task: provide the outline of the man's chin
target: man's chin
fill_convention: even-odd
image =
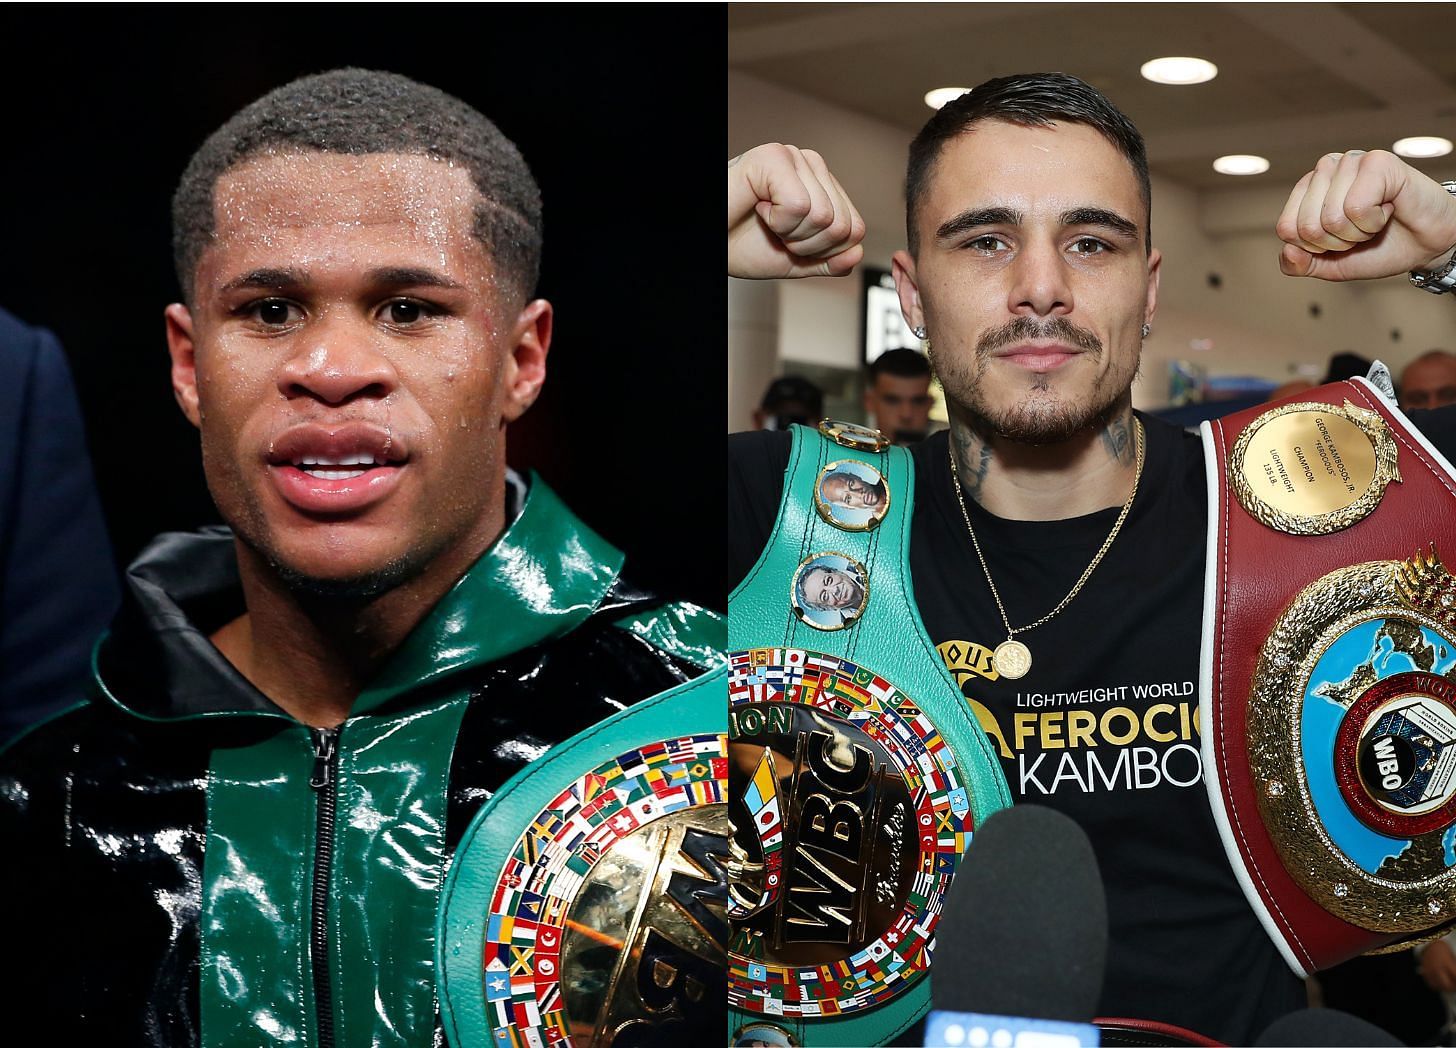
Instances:
[[[970,410],[976,421],[977,429],[990,432],[1006,440],[1033,446],[1045,446],[1063,443],[1088,432],[1097,432],[1104,428],[1118,412],[1122,397],[1082,404],[1071,404],[1056,398],[1037,398],[1000,410],[991,405],[971,404]]]
[[[329,572],[289,563],[280,557],[267,555],[268,561],[281,582],[287,589],[301,597],[332,602],[355,602],[373,599],[401,585],[419,573],[419,565],[407,555],[381,565],[347,571]]]

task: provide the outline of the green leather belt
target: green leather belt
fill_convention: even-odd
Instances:
[[[731,829],[729,1019],[733,1044],[865,1045],[885,1042],[915,1022],[930,1006],[928,967],[942,899],[975,826],[1012,801],[996,756],[929,638],[914,603],[908,556],[914,477],[912,457],[870,430],[826,421],[818,431],[796,426],[778,519],[760,560],[729,599],[729,792]]]

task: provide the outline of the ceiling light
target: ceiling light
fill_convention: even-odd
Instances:
[[[1217,74],[1217,67],[1212,63],[1203,59],[1191,57],[1163,57],[1146,62],[1141,67],[1141,74],[1144,78],[1156,83],[1172,85],[1184,85],[1202,83],[1212,80]]]
[[[1266,172],[1270,166],[1269,161],[1265,158],[1254,155],[1226,155],[1213,160],[1213,169],[1221,174],[1243,176],[1260,174]]]
[[[925,104],[936,111],[972,89],[964,87],[942,87],[927,92],[924,97]]]
[[[1448,139],[1436,136],[1415,136],[1401,139],[1395,142],[1392,148],[1395,153],[1401,156],[1411,158],[1431,158],[1445,156],[1453,151],[1453,143]]]

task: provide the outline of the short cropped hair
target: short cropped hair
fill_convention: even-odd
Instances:
[[[317,152],[352,155],[419,154],[465,168],[482,197],[475,210],[473,234],[483,242],[506,287],[524,298],[534,290],[539,276],[542,234],[540,189],[516,146],[478,111],[449,94],[394,73],[346,68],[300,78],[269,92],[238,112],[206,139],[187,165],[172,200],[174,265],[186,300],[191,301],[196,267],[214,232],[214,192],[219,177],[254,156]]]
[[[873,385],[882,374],[910,378],[930,377],[931,373],[931,364],[926,355],[913,349],[903,347],[885,351],[868,366],[869,381]]]
[[[915,216],[945,142],[962,134],[980,121],[997,120],[1023,127],[1044,127],[1055,122],[1083,123],[1101,133],[1129,161],[1137,179],[1141,200],[1150,213],[1151,191],[1144,138],[1130,120],[1097,89],[1068,73],[1018,74],[991,79],[942,107],[923,127],[910,146],[906,183],[907,241],[912,255],[919,251]],[[1145,231],[1145,246],[1151,250],[1150,220]]]

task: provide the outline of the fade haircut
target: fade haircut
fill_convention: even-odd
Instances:
[[[945,143],[971,130],[975,123],[997,119],[1023,128],[1044,127],[1056,122],[1081,123],[1099,132],[1128,160],[1137,179],[1141,201],[1150,215],[1151,191],[1144,139],[1130,120],[1097,89],[1070,74],[1056,72],[999,77],[987,81],[942,107],[923,127],[910,146],[906,182],[907,242],[912,255],[918,253],[917,212]],[[1145,249],[1151,251],[1150,220],[1145,225]]]
[[[422,155],[465,168],[479,192],[472,233],[483,243],[506,289],[524,299],[535,289],[539,274],[542,228],[540,191],[517,147],[478,111],[447,93],[394,73],[346,68],[300,78],[271,91],[235,114],[203,142],[184,172],[172,200],[174,262],[185,299],[192,303],[196,266],[214,234],[214,192],[218,179],[232,168],[256,156],[318,152],[349,155],[394,154]]]
[[[900,377],[912,378],[929,377],[932,372],[930,362],[926,355],[913,349],[902,347],[883,352],[868,368],[869,380],[872,385],[883,374]]]

